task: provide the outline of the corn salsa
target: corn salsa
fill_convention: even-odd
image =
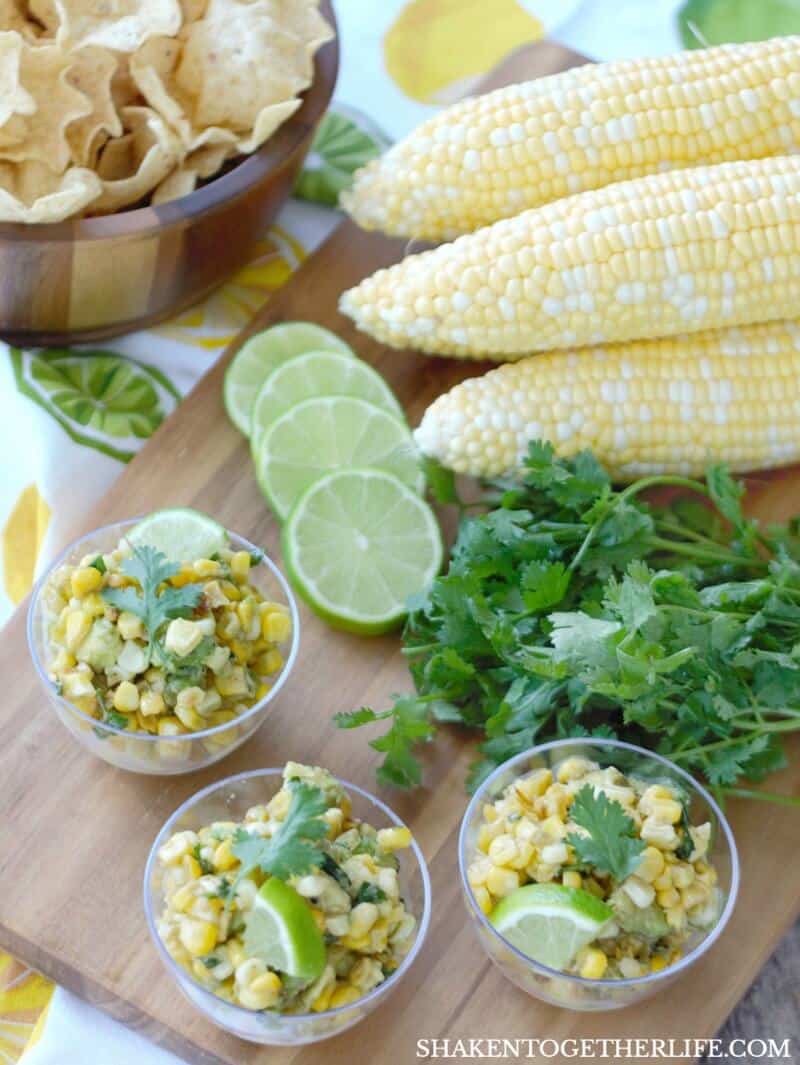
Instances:
[[[193,831],[177,831],[157,852],[164,904],[156,929],[170,956],[202,985],[226,1001],[254,1011],[272,1010],[284,1013],[319,1012],[353,1003],[384,981],[395,970],[412,945],[417,922],[402,899],[397,852],[411,845],[411,831],[401,826],[378,829],[353,817],[349,797],[327,770],[289,762],[283,771],[283,786],[268,802],[249,808],[242,821],[214,822]],[[285,825],[297,781],[321,793],[324,828],[319,865],[285,879],[311,915],[325,945],[321,970],[312,980],[302,980],[276,969],[248,951],[248,924],[262,889],[270,877],[257,870],[244,871],[236,852],[242,838],[277,839]]]
[[[491,915],[498,903],[526,884],[555,884],[584,891],[610,906],[614,914],[600,929],[595,940],[579,950],[564,971],[590,979],[635,978],[663,970],[680,959],[686,949],[715,924],[722,907],[717,872],[708,859],[711,823],[689,824],[686,802],[676,783],[647,781],[581,757],[568,757],[554,769],[539,768],[514,780],[495,801],[484,805],[476,842],[477,851],[468,867],[467,878],[476,901],[485,914]],[[635,850],[633,870],[620,881],[576,854],[575,837],[587,838],[587,830],[570,818],[577,795],[588,785],[594,796],[603,795],[621,808],[619,815],[630,828]]]
[[[193,558],[171,565],[160,552],[133,547],[124,537],[111,552],[84,556],[77,565],[64,564],[50,578],[43,597],[48,615],[49,677],[58,692],[80,711],[110,726],[169,738],[231,722],[266,695],[284,663],[282,648],[291,638],[292,624],[287,605],[266,600],[251,581],[251,569],[261,561],[247,552],[223,548],[209,558]]]

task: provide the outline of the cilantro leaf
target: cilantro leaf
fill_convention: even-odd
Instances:
[[[232,852],[242,865],[237,880],[256,869],[286,881],[293,876],[303,875],[324,862],[325,853],[316,843],[327,834],[327,825],[321,818],[329,806],[321,789],[297,780],[288,783],[292,796],[286,816],[273,836],[269,839],[253,835],[240,828],[233,836]]]
[[[618,802],[609,799],[602,791],[595,791],[591,785],[584,785],[577,793],[569,809],[569,819],[588,832],[588,837],[571,832],[565,839],[573,848],[580,861],[602,872],[610,874],[619,883],[636,871],[646,844],[635,836],[635,824]]]
[[[159,593],[159,587],[180,571],[180,566],[169,561],[160,551],[147,545],[133,547],[132,555],[121,563],[120,572],[138,582],[139,590],[131,586],[120,588],[104,588],[100,595],[111,605],[122,611],[130,612],[142,620],[148,634],[150,650],[155,645],[160,630],[168,620],[190,616],[198,605],[202,592],[200,584],[191,583],[177,589],[167,584]]]
[[[360,887],[353,901],[354,906],[364,902],[378,903],[386,900],[387,896],[381,888],[373,884],[363,883]]]
[[[99,572],[104,575],[107,569],[102,555],[99,555],[89,564],[91,568],[95,568]]]

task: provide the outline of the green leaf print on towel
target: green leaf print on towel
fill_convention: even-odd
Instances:
[[[138,449],[138,442],[150,436],[180,399],[179,393],[165,375],[152,367],[125,356],[103,350],[46,349],[33,352],[11,347],[11,358],[18,389],[51,415],[75,442],[98,450],[123,462],[128,461]]]

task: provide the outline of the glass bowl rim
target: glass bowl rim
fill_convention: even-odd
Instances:
[[[245,1017],[252,1018],[264,1011],[254,1011],[222,999],[196,980],[192,974],[177,964],[166,949],[157,930],[150,900],[150,881],[160,847],[175,824],[185,812],[215,791],[232,786],[239,782],[258,778],[282,776],[283,768],[272,767],[264,769],[244,771],[215,782],[194,793],[169,816],[160,829],[151,848],[145,868],[143,886],[145,916],[150,935],[163,962],[178,983],[178,976],[190,980],[193,985],[213,1002],[223,1002],[226,1007]],[[339,1016],[385,995],[395,986],[413,963],[423,946],[430,926],[432,903],[432,892],[429,871],[420,847],[412,833],[410,849],[414,856],[421,876],[423,895],[422,913],[418,918],[417,932],[413,945],[394,972],[369,992],[352,1003],[318,1012],[295,1014],[273,1014],[279,1025],[284,1022],[300,1022]],[[355,793],[379,809],[397,827],[408,827],[389,806],[368,791],[339,777],[333,777],[348,793]]]
[[[470,907],[483,929],[500,942],[530,969],[549,977],[559,978],[577,986],[606,988],[650,986],[677,975],[708,951],[727,926],[737,900],[740,880],[740,864],[734,836],[727,819],[713,796],[689,773],[670,760],[650,750],[622,741],[607,738],[582,736],[557,740],[535,746],[512,757],[497,767],[481,784],[472,797],[462,818],[458,842],[458,858],[461,883]],[[637,977],[613,979],[609,978],[590,979],[557,970],[538,962],[521,952],[495,929],[478,905],[466,874],[466,834],[473,815],[479,804],[486,799],[486,793],[495,779],[517,764],[544,752],[560,748],[577,746],[592,747],[607,747],[630,751],[658,762],[683,779],[710,807],[725,837],[730,852],[731,870],[731,883],[724,906],[714,927],[691,951],[674,964],[658,972]]]
[[[55,691],[36,649],[34,639],[34,621],[41,596],[50,577],[85,540],[115,530],[123,530],[135,525],[148,515],[139,516],[105,524],[83,534],[72,541],[64,548],[36,582],[32,591],[27,612],[26,631],[29,653],[40,681],[47,689],[52,699],[56,700],[67,711],[81,718],[92,726],[101,726],[104,731],[128,739],[149,743],[155,742],[181,745],[196,739],[202,739],[228,731],[246,721],[268,705],[283,687],[293,668],[299,650],[300,634],[300,620],[296,600],[288,582],[270,556],[261,548],[239,534],[223,526],[228,536],[242,543],[246,549],[261,556],[261,561],[277,581],[286,599],[292,622],[292,638],[289,654],[277,679],[266,695],[233,720],[208,728],[175,736],[165,736],[126,729],[102,722],[87,714]]]

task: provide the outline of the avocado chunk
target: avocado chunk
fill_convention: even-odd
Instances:
[[[663,912],[655,902],[644,908],[637,907],[627,894],[618,888],[611,896],[609,901],[615,913],[615,919],[623,931],[641,936],[646,939],[652,941],[657,940],[668,933],[669,927]]]
[[[94,621],[89,632],[80,645],[75,653],[77,660],[89,664],[96,673],[111,669],[115,664],[122,647],[122,640],[116,628],[107,618],[101,617]]]

